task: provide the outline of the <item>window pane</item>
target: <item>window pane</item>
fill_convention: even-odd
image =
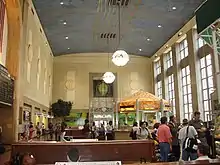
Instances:
[[[204,101],[204,111],[209,111],[209,101]]]
[[[183,77],[182,80],[182,85],[185,86],[186,84],[186,77]]]
[[[207,90],[203,90],[203,100],[208,100],[208,91]]]
[[[188,102],[188,95],[184,95],[184,103],[187,104]]]
[[[209,77],[208,80],[208,84],[209,88],[213,87],[213,77]]]
[[[204,79],[202,81],[202,87],[203,89],[207,89],[207,81],[208,80]]]
[[[190,115],[186,114],[184,115],[185,119],[188,119],[190,117],[188,116]]]
[[[187,86],[184,86],[183,89],[183,93],[184,95],[187,94]]]
[[[188,103],[192,103],[192,95],[190,93],[188,96]]]
[[[185,50],[185,57],[189,56],[188,55],[188,47],[186,47]]]
[[[206,121],[210,120],[210,113],[209,112],[205,112],[205,119]]]
[[[193,111],[192,104],[189,104],[189,112],[192,113]]]
[[[190,75],[188,75],[187,78],[187,84],[191,84],[190,81]]]
[[[206,56],[206,60],[207,66],[212,64],[211,57],[210,53],[209,55]]]
[[[205,68],[201,70],[201,75],[202,79],[206,77],[206,69]]]
[[[189,85],[187,86],[188,90],[187,88],[189,94],[190,92],[191,94],[191,85]]]
[[[207,72],[208,76],[212,76],[212,66],[211,65],[207,67]]]
[[[189,75],[190,73],[190,69],[188,65],[186,68],[186,74]]]
[[[201,59],[200,58],[200,62],[201,68],[204,68],[206,66],[205,63],[205,57]]]

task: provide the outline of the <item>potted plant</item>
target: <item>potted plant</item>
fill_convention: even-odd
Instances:
[[[65,101],[61,99],[59,99],[59,100],[51,105],[51,109],[54,115],[54,117],[58,117],[63,119],[63,117],[68,116],[69,116],[70,112],[72,108],[73,103],[69,101]]]

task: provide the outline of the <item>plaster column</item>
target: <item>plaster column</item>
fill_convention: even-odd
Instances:
[[[176,117],[178,122],[181,122],[182,118],[181,119],[182,113],[181,115],[182,109],[182,104],[181,100],[182,96],[181,93],[182,91],[180,82],[181,82],[180,72],[181,70],[179,66],[179,59],[176,57],[178,56],[177,51],[177,44],[174,44],[171,49],[172,49],[172,56],[173,64],[174,72],[173,70],[174,77],[174,81],[175,97],[175,101]]]
[[[200,94],[198,93],[201,88],[200,87],[200,81],[198,72],[199,73],[200,73],[199,66],[197,63],[199,59],[197,55],[196,44],[196,34],[197,34],[195,29],[192,29],[187,32],[188,51],[189,55],[188,54],[188,59],[190,70],[191,85],[192,93],[192,107],[194,112],[200,110],[200,103],[199,105],[200,99]]]
[[[165,73],[164,58],[164,54],[160,56],[161,70],[161,75],[160,79],[161,77],[162,87],[162,98],[166,98],[166,85],[165,80],[166,82],[165,78],[166,79]]]
[[[19,119],[20,89],[20,81],[19,77],[20,67],[19,69],[20,58],[21,48],[20,50],[21,40],[21,31],[22,23],[21,12],[20,1],[18,0],[7,0],[6,3],[6,10],[8,18],[8,37],[7,52],[6,63],[6,67],[11,75],[15,78],[15,89],[14,93],[13,112],[13,121],[12,125],[14,136],[13,138],[15,142],[16,141],[18,140],[18,131]]]

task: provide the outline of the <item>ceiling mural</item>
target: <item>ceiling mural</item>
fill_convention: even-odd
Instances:
[[[121,29],[120,44],[119,46],[118,9],[117,0],[33,0],[34,4],[51,47],[55,56],[73,53],[109,52],[113,52],[119,48],[126,50],[126,53],[150,57],[190,19],[192,18],[196,9],[201,5],[204,0],[122,0],[122,5],[120,9],[121,21]]]

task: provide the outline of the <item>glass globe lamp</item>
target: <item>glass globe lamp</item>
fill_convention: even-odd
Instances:
[[[103,75],[102,79],[103,77],[103,81],[107,84],[110,84],[114,82],[115,78],[115,75],[111,72],[107,72]]]
[[[117,66],[124,66],[128,63],[129,59],[129,55],[123,50],[118,50],[113,54],[112,58],[112,62]]]

